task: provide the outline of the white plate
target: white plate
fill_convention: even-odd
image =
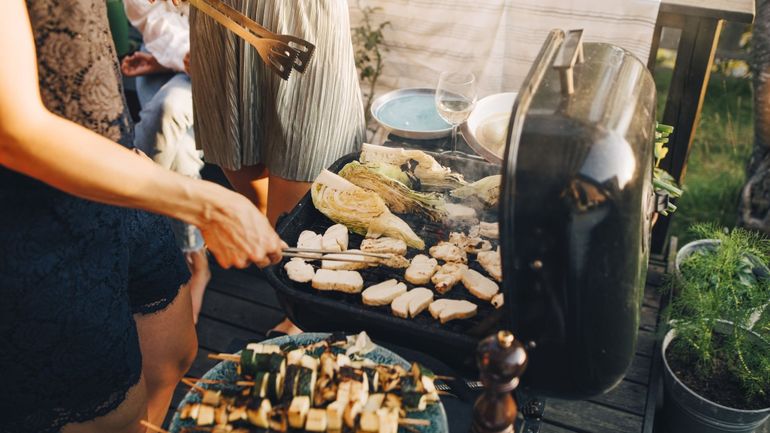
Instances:
[[[511,112],[518,92],[509,92],[490,95],[478,101],[468,119],[462,126],[462,133],[468,145],[483,157],[493,163],[500,164],[505,150],[505,145],[508,134],[508,124],[510,120]]]

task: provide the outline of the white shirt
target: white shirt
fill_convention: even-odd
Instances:
[[[161,65],[179,72],[184,72],[184,64],[183,60],[190,48],[189,37],[189,4],[183,3],[178,6],[174,6],[171,1],[158,1],[151,3],[147,0],[123,0],[127,16],[132,25],[142,34],[145,47],[157,60]]]

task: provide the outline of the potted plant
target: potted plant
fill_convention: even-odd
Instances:
[[[666,432],[753,432],[770,417],[770,333],[762,312],[770,297],[770,278],[767,272],[767,261],[770,244],[765,238],[742,229],[725,232],[714,226],[698,225],[692,229],[699,236],[714,241],[701,243],[681,259],[681,268],[673,282],[676,292],[666,312],[670,326],[663,341],[664,387],[666,394],[663,417]]]

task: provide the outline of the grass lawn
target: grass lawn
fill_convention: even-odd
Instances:
[[[745,179],[745,167],[753,145],[753,106],[751,82],[749,78],[734,78],[715,72],[711,77],[703,106],[701,118],[690,154],[684,184],[685,193],[678,203],[678,208],[672,220],[671,234],[679,237],[680,245],[692,239],[687,230],[690,225],[697,222],[716,222],[726,227],[733,227],[736,223],[739,194]],[[658,118],[662,117],[666,94],[671,76],[671,69],[657,68],[655,75],[659,96]]]

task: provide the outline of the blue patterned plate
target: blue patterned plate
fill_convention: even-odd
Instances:
[[[431,420],[431,425],[427,427],[412,427],[423,433],[447,433],[449,429],[446,415],[443,405],[440,403],[432,404],[423,412],[409,412],[409,418],[426,419]],[[283,336],[261,342],[263,344],[272,344],[281,346],[288,343],[302,346],[311,344],[327,338],[330,334],[324,333],[305,333],[294,336]],[[204,379],[223,380],[231,383],[239,380],[235,362],[223,361],[216,365],[203,376]],[[408,369],[411,365],[400,356],[380,346],[376,347],[364,356],[377,363],[384,364],[399,364]],[[187,420],[183,421],[179,419],[179,411],[177,410],[171,422],[170,433],[181,433],[182,428],[193,426],[192,421]],[[201,396],[196,392],[188,392],[179,405],[178,409],[182,407],[187,404],[200,402]],[[223,385],[212,385],[200,384],[201,387],[206,388],[213,386],[221,389]],[[398,431],[405,432],[404,428]]]

